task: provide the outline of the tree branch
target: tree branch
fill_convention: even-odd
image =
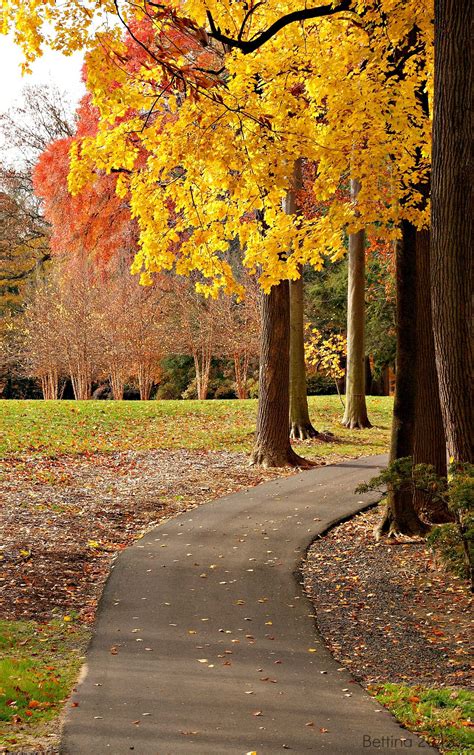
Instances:
[[[210,29],[209,36],[229,47],[239,49],[245,54],[252,53],[268,41],[280,31],[288,25],[295,22],[334,15],[341,12],[347,12],[350,8],[351,0],[342,0],[337,6],[329,5],[325,5],[314,8],[307,8],[292,12],[282,16],[273,23],[264,31],[257,35],[254,39],[248,40],[242,40],[240,33],[237,39],[232,38],[221,32],[219,27],[215,23],[210,11],[206,12]],[[248,19],[248,13],[246,19]]]

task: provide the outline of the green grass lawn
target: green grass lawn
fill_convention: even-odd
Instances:
[[[12,622],[0,621],[0,747],[13,748],[27,746],[29,731],[34,730],[38,733],[46,722],[58,715],[79,671],[89,633],[88,629],[58,620],[47,624],[20,621]]]
[[[407,728],[417,732],[447,755],[464,755],[474,752],[474,732],[473,728],[474,710],[474,695],[468,690],[448,688],[432,688],[417,686],[408,686],[400,684],[387,684],[375,687],[370,690],[382,704],[389,708],[398,720]]]
[[[257,400],[164,401],[85,401],[28,401],[2,400],[0,404],[0,456],[27,452],[53,456],[60,454],[75,454],[129,450],[170,449],[178,448],[238,451],[251,451],[257,407]],[[317,430],[334,432],[335,438],[331,443],[313,442],[296,443],[302,455],[329,460],[343,456],[350,458],[386,452],[389,442],[392,399],[387,397],[368,397],[369,416],[374,427],[369,430],[348,430],[340,425],[342,406],[337,396],[318,396],[309,398],[312,420]]]

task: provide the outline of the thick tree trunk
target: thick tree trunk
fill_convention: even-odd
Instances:
[[[312,425],[309,415],[304,347],[304,302],[302,268],[299,280],[289,282],[290,292],[290,408],[289,412],[290,426],[290,438],[303,440],[316,437],[320,434]]]
[[[318,432],[313,426],[310,421],[307,397],[306,370],[304,348],[304,308],[303,269],[300,265],[300,279],[290,282],[290,403],[289,418],[290,438],[303,440],[318,436]],[[294,161],[292,181],[292,188],[288,191],[283,204],[283,208],[286,214],[291,215],[298,214],[298,193],[302,188],[303,183],[302,172],[302,159]]]
[[[428,283],[430,279],[430,230],[421,230],[416,233],[417,290],[416,303],[416,332],[417,348],[416,371],[415,418],[413,453],[413,464],[431,464],[439,476],[446,477],[447,471],[446,443],[440,403],[438,379],[436,368],[433,331],[430,288]],[[432,504],[428,495],[421,491],[415,491],[414,503],[416,511],[427,513],[431,521],[438,523],[452,521],[452,516],[445,505],[441,503]]]
[[[396,382],[393,414],[390,462],[403,457],[413,456],[416,376],[416,290],[416,228],[407,221],[402,221],[402,237],[396,246],[397,321],[397,349]],[[408,482],[406,486],[396,491],[389,491],[385,511],[381,521],[376,530],[376,537],[386,534],[420,535],[425,533],[427,528],[419,518],[414,507],[412,486]]]
[[[300,466],[308,464],[292,450],[290,443],[288,429],[289,405],[289,342],[290,336],[289,313],[289,281],[282,281],[279,285],[273,286],[269,294],[265,294],[261,296],[262,318],[262,325],[259,388],[259,399],[255,445],[251,457],[251,463],[269,467]]]
[[[352,429],[371,428],[367,413],[365,393],[365,232],[362,230],[349,236],[348,269],[347,347],[346,390],[346,403],[342,425]],[[351,197],[355,203],[360,187],[360,183],[352,178],[351,183]]]
[[[463,0],[435,0],[435,64],[432,174],[432,257],[431,276],[434,337],[441,401],[449,455],[459,462],[473,462],[474,432],[473,362],[474,342],[472,330],[473,315],[472,308],[473,257],[472,168],[472,142],[471,117],[474,82],[472,56],[472,4]]]

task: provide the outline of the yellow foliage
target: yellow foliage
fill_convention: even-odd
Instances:
[[[340,378],[344,377],[345,372],[342,366],[342,360],[347,352],[347,341],[344,335],[338,334],[334,334],[325,339],[318,329],[306,326],[305,331],[305,359],[309,369],[336,380]]]
[[[426,224],[428,209],[421,200],[420,187],[428,179],[431,121],[420,92],[432,96],[432,12],[431,1],[359,0],[350,12],[290,25],[251,55],[213,45],[213,55],[219,55],[225,74],[207,90],[196,83],[188,97],[152,55],[143,54],[130,73],[124,61],[128,50],[117,22],[113,0],[0,0],[2,32],[12,29],[29,63],[46,43],[67,53],[88,46],[87,72],[89,89],[101,115],[98,134],[78,140],[72,149],[69,190],[76,195],[99,171],[121,171],[116,192],[128,199],[139,228],[140,247],[132,271],[142,273],[142,282],[149,283],[155,271],[174,269],[180,274],[201,273],[200,291],[215,297],[220,289],[235,292],[238,288],[226,259],[230,241],[238,237],[248,270],[258,272],[261,285],[266,292],[281,280],[297,278],[302,263],[320,267],[325,257],[337,259],[344,254],[343,233],[376,223],[378,237],[394,238],[401,217],[419,226]],[[286,215],[281,204],[291,186],[293,163],[300,157],[317,165],[313,193],[324,206],[314,217]],[[240,29],[248,6],[228,0],[181,0],[178,11],[208,30],[207,11],[220,29]],[[266,0],[257,4],[245,31],[251,36],[267,28],[284,13],[302,9],[300,0]],[[361,182],[356,208],[344,190],[351,175]],[[187,77],[193,58],[182,49],[173,63]],[[144,2],[126,4],[128,21],[144,18]],[[416,25],[416,43],[410,40]]]

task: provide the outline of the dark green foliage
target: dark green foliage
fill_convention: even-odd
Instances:
[[[16,371],[12,370],[2,380],[0,377],[0,398],[5,399],[41,399],[42,395],[41,388],[35,379],[24,377],[19,374],[20,370]]]
[[[379,378],[383,368],[387,365],[393,365],[395,361],[395,305],[391,296],[387,295],[387,284],[390,275],[385,266],[372,254],[367,261],[366,322],[366,354],[373,358],[374,368],[374,378]],[[323,334],[328,336],[333,333],[346,333],[347,305],[347,258],[335,263],[327,263],[321,271],[305,271],[306,294],[306,316]],[[332,387],[324,392],[331,393],[335,392]]]
[[[378,475],[356,489],[357,494],[375,490],[385,492],[389,486],[393,490],[399,490],[409,482],[414,489],[423,491],[433,503],[442,501],[454,516],[454,523],[440,525],[434,528],[429,536],[429,543],[438,550],[447,564],[458,574],[470,580],[471,586],[474,590],[474,465],[465,463],[451,464],[448,470],[448,479],[439,476],[431,465],[420,464],[413,466],[412,457],[406,457],[395,460]]]
[[[337,389],[333,379],[319,374],[307,375],[307,391],[308,395],[332,395],[337,393]]]
[[[448,504],[455,518],[455,523],[444,525],[435,529],[429,539],[432,545],[440,550],[444,559],[458,576],[468,576],[471,582],[471,586],[474,591],[474,465],[466,464],[450,465],[448,491],[449,497]]]
[[[163,372],[160,384],[155,395],[155,399],[180,399],[194,377],[194,364],[191,356],[181,355],[174,355],[163,359],[161,365]]]

